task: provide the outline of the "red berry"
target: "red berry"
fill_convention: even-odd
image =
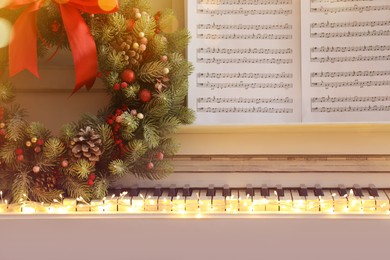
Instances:
[[[116,83],[113,88],[116,92],[117,91],[120,90],[120,86],[121,88],[120,84]]]
[[[43,145],[44,144],[44,140],[42,139],[38,139],[37,142],[38,145]]]
[[[64,166],[64,168],[68,167],[69,164],[67,160],[63,160],[61,164],[63,168]]]
[[[147,169],[150,170],[154,168],[154,164],[151,162],[150,161],[147,165]]]
[[[112,125],[114,121],[111,119],[107,119],[106,122],[111,125]]]
[[[133,29],[135,22],[134,20],[128,19],[127,22],[127,31],[131,31]]]
[[[18,155],[22,155],[23,153],[23,149],[22,148],[18,148],[15,150],[15,154]]]
[[[6,135],[6,130],[4,129],[0,129],[0,135]]]
[[[96,175],[93,173],[92,172],[89,176],[89,180],[95,181],[94,180],[96,179]]]
[[[120,86],[122,89],[129,87],[127,86],[129,85],[125,82],[122,82]]]
[[[147,89],[144,89],[140,90],[139,94],[139,98],[142,102],[146,103],[150,101],[152,97],[151,92]]]
[[[121,79],[126,82],[129,83],[131,83],[135,81],[135,75],[134,71],[130,69],[128,69],[124,70],[121,74]]]
[[[42,149],[41,148],[40,146],[36,146],[34,149],[34,150],[36,153],[40,153]]]
[[[162,152],[158,152],[156,156],[158,160],[163,160],[164,158],[164,154]]]
[[[90,179],[88,181],[88,185],[91,186],[93,185],[94,181]]]
[[[19,161],[23,161],[24,159],[24,158],[23,154],[21,154],[17,156],[17,160]]]

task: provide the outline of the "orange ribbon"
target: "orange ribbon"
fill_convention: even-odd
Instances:
[[[75,68],[76,78],[76,82],[73,93],[77,92],[81,88],[85,85],[88,90],[93,86],[98,72],[98,63],[96,45],[89,28],[82,17],[80,11],[93,14],[106,14],[114,12],[118,10],[118,5],[116,0],[106,0],[106,2],[115,1],[113,7],[109,11],[103,10],[99,3],[105,1],[99,0],[56,0],[59,7],[64,25],[72,52]],[[9,46],[9,71],[11,77],[25,69],[29,70],[33,74],[39,78],[37,62],[37,12],[44,4],[45,0],[12,0],[8,8],[15,9],[28,5],[24,12],[19,16],[14,25],[12,31],[13,37]]]

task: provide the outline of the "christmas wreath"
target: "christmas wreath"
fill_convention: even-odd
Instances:
[[[72,198],[81,197],[86,200],[104,198],[113,179],[129,174],[142,178],[161,179],[173,170],[169,158],[177,152],[178,146],[174,139],[174,134],[179,125],[192,123],[195,114],[185,106],[188,84],[188,76],[193,68],[183,55],[189,39],[189,34],[185,29],[171,32],[172,10],[166,10],[150,15],[151,3],[146,0],[90,0],[9,0],[6,6],[0,6],[0,19],[6,19],[12,23],[14,34],[9,46],[0,48],[0,126],[0,191],[15,203],[26,198],[40,202],[51,202],[63,194]],[[14,75],[25,68],[38,75],[36,57],[45,54],[50,49],[71,49],[75,64],[76,84],[74,92],[84,86],[91,88],[96,77],[101,78],[111,99],[110,104],[95,115],[83,115],[79,121],[66,124],[62,129],[59,137],[55,136],[40,123],[25,120],[26,111],[11,102],[14,96],[12,82],[7,75]]]

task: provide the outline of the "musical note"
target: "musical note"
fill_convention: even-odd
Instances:
[[[313,47],[310,49],[311,53],[322,52],[351,52],[378,51],[389,51],[390,49],[390,45],[371,45],[367,46],[366,45],[362,46],[355,46],[343,47],[325,46],[317,47]]]
[[[292,25],[287,23],[283,24],[217,24],[213,23],[211,24],[199,24],[197,25],[197,29],[202,30],[290,30],[292,29]]]
[[[372,56],[364,56],[360,55],[358,56],[336,57],[328,57],[330,56],[324,57],[312,57],[311,60],[313,62],[325,63],[330,62],[330,63],[343,62],[357,62],[376,61],[385,61],[390,60],[390,55]]]
[[[388,26],[390,25],[390,21],[386,20],[382,21],[362,21],[342,22],[331,22],[327,21],[325,24],[325,22],[317,23],[311,23],[311,28],[338,28],[357,27],[373,27],[384,26]]]
[[[355,81],[335,82],[323,82],[325,81],[317,82],[313,82],[311,83],[311,87],[316,87],[331,88],[350,87],[361,87],[359,88],[368,87],[388,86],[390,86],[390,82],[389,80],[377,81],[365,81],[353,80]]]
[[[322,13],[327,14],[331,13],[350,12],[357,12],[361,13],[364,12],[381,11],[385,11],[390,10],[390,5],[369,6],[359,6],[355,5],[355,6],[335,7],[322,7],[322,6],[318,8],[311,8],[310,11],[314,13]]]
[[[323,77],[327,78],[332,77],[330,78],[339,77],[360,77],[365,76],[363,77],[384,76],[390,76],[390,71],[348,71],[346,72],[313,72],[309,75],[311,75],[311,78],[319,77]]]
[[[330,107],[312,107],[311,112],[334,113],[334,112],[338,113],[343,112],[375,112],[386,111],[390,111],[390,105],[372,105],[374,106],[368,105],[370,106],[350,106]]]
[[[221,5],[290,5],[292,4],[292,0],[266,0],[268,1],[262,0],[263,1],[255,0],[198,0],[198,4],[202,4]]]
[[[372,97],[364,96],[356,96],[350,97],[346,96],[342,97],[330,97],[329,95],[326,97],[315,97],[311,98],[311,102],[314,103],[336,103],[355,102],[373,102],[371,103],[379,102],[390,101],[390,96],[370,96]]]
[[[371,36],[369,37],[380,36],[389,36],[390,34],[390,30],[369,30],[367,31],[359,31],[335,32],[329,33],[331,32],[311,33],[310,36],[312,38],[334,38],[353,37],[366,37]]]

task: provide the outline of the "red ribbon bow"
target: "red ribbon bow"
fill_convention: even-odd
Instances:
[[[72,52],[75,68],[76,78],[76,82],[73,93],[77,92],[81,88],[85,85],[88,90],[93,86],[98,72],[98,63],[96,45],[88,26],[82,17],[80,11],[93,14],[106,14],[114,12],[118,10],[117,0],[55,0],[59,5],[59,7]],[[46,0],[11,0],[11,4],[7,7],[14,9],[29,5],[16,21],[13,27],[13,37],[9,46],[9,71],[11,77],[25,69],[29,71],[39,78],[37,63],[37,12],[43,5]],[[113,8],[109,8],[111,3],[114,3]],[[102,3],[107,5],[101,7]],[[110,9],[109,11],[104,9]]]

